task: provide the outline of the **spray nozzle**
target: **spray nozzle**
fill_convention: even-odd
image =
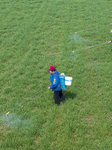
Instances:
[[[11,112],[9,111],[9,112],[5,114],[7,115]]]

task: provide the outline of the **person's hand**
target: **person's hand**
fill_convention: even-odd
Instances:
[[[112,24],[112,23],[110,24],[111,26]]]
[[[111,43],[111,41],[110,41],[107,43]]]
[[[49,85],[48,90],[50,90],[50,86]]]

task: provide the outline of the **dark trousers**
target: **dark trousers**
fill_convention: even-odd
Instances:
[[[59,105],[59,96],[63,103],[65,102],[65,98],[62,92],[62,90],[60,91],[54,91],[54,98],[55,104]]]

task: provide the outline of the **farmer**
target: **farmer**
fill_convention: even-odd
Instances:
[[[51,75],[50,77],[51,85],[47,88],[50,90],[51,88],[54,92],[54,98],[55,104],[59,105],[59,96],[64,104],[65,100],[65,98],[62,92],[61,86],[60,85],[60,81],[59,77],[60,73],[57,71],[56,70],[54,66],[50,66],[49,69],[46,70],[49,71]]]

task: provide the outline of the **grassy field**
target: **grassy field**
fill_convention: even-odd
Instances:
[[[112,0],[96,0],[92,1],[88,0],[19,0],[0,0],[0,149],[3,150],[82,150],[112,150],[112,44],[107,44],[112,38],[110,33],[112,20]],[[72,86],[67,87],[65,98],[66,98],[66,103],[58,106],[54,105],[53,92],[45,89],[50,83],[49,76],[51,75],[47,71],[50,65],[54,65],[60,73],[64,72],[68,76],[73,77]],[[37,94],[27,101],[23,103],[26,99],[44,88],[44,90]],[[11,110],[12,110],[8,116],[4,115]],[[21,102],[22,104],[18,106]]]

